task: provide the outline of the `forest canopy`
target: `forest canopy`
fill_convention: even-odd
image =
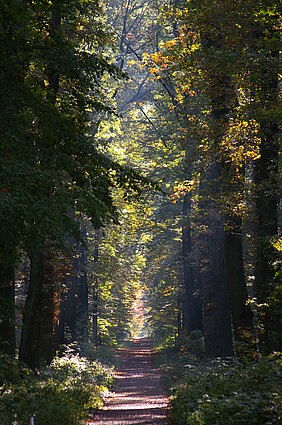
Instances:
[[[279,188],[281,167],[279,161],[281,133],[281,13],[275,0],[164,0],[10,0],[0,2],[0,356],[4,371],[0,376],[0,412],[8,423],[21,409],[12,394],[9,408],[2,399],[10,388],[23,385],[22,368],[41,371],[40,381],[32,381],[33,388],[46,384],[47,368],[60,380],[60,371],[72,364],[71,355],[84,357],[85,369],[90,368],[89,392],[94,390],[98,374],[106,386],[111,384],[112,372],[108,367],[102,370],[87,363],[98,359],[109,364],[107,349],[133,337],[149,336],[163,346],[172,347],[179,353],[192,353],[210,359],[232,359],[243,364],[263,360],[281,350],[281,209]],[[65,423],[79,423],[88,409],[86,390],[80,418],[65,417]],[[19,424],[28,420],[32,413],[30,405],[23,412]],[[101,404],[102,390],[93,396],[92,407]],[[47,423],[43,413],[38,413],[39,423]],[[9,374],[10,364],[15,372],[14,379]]]

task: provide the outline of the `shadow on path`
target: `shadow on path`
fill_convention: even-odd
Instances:
[[[118,355],[120,359],[120,367],[116,375],[116,382],[115,391],[110,401],[107,402],[103,410],[100,411],[88,425],[168,425],[168,399],[160,381],[160,374],[159,370],[153,367],[152,359],[155,353],[150,347],[149,339],[141,338],[143,339],[134,339],[130,348],[124,348],[119,350]]]

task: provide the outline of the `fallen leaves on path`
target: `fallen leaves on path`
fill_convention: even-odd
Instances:
[[[106,404],[103,409],[98,413],[88,425],[168,425],[168,399],[161,384],[159,370],[153,367],[152,359],[155,353],[150,347],[149,339],[141,338],[143,339],[134,339],[130,348],[124,348],[119,350],[120,368],[116,374],[116,387],[111,399]]]

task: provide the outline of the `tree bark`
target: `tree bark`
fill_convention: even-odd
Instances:
[[[277,184],[278,176],[278,161],[279,151],[278,128],[279,124],[275,114],[278,109],[278,100],[279,92],[278,85],[279,63],[279,50],[271,51],[265,44],[265,51],[262,57],[259,83],[260,87],[260,102],[263,113],[259,110],[259,118],[261,134],[260,158],[254,161],[254,175],[256,187],[256,208],[258,232],[258,239],[255,286],[258,303],[258,312],[261,318],[260,349],[266,354],[274,350],[282,350],[281,333],[279,327],[279,317],[281,313],[271,306],[271,299],[277,284],[275,280],[275,263],[279,262],[278,254],[273,247],[272,240],[278,233],[278,218],[279,188]],[[278,27],[277,16],[274,21],[269,20],[267,31],[260,34],[261,38],[270,44],[272,37],[279,38]]]
[[[77,246],[78,257],[77,268],[78,266],[77,275],[78,297],[78,321],[80,337],[84,340],[88,340],[88,316],[89,312],[88,303],[88,285],[86,267],[86,248],[82,243],[78,243]],[[81,225],[82,228],[81,233],[82,239],[86,244],[86,229],[84,224]]]
[[[98,342],[98,281],[97,277],[94,278],[93,293],[93,311],[92,334],[92,340],[94,345],[97,346]]]
[[[57,350],[65,344],[67,343],[66,338],[65,332],[66,324],[66,307],[67,293],[65,289],[60,294],[61,299],[58,306],[59,310],[59,314],[58,319],[55,326],[55,350]],[[69,289],[68,288],[70,281],[69,275],[71,268],[70,263],[70,259],[64,258],[63,263],[63,274],[61,282],[63,288]]]
[[[182,330],[182,324],[183,320],[182,319],[183,315],[182,313],[183,309],[182,305],[182,301],[180,297],[178,297],[177,302],[177,336],[180,337]]]
[[[77,331],[78,315],[78,297],[77,276],[76,276],[78,268],[76,264],[77,260],[75,257],[72,264],[72,268],[71,275],[67,279],[67,291],[65,295],[64,308],[64,323],[65,339],[66,343],[72,343],[77,341],[78,335]]]
[[[41,295],[44,278],[44,260],[45,248],[44,241],[33,250],[31,257],[31,272],[29,289],[25,307],[23,327],[21,340],[19,357],[21,362],[25,363],[29,368],[40,368],[40,328],[41,306]],[[48,65],[48,92],[45,100],[55,106],[59,85],[59,73],[56,65]],[[50,38],[56,40],[57,32],[61,24],[60,3],[54,0],[52,4],[52,11],[50,23]],[[41,161],[41,166],[44,170],[44,161]],[[51,196],[48,192],[45,196]],[[43,238],[45,240],[46,234]]]
[[[40,369],[40,349],[39,345],[41,302],[41,297],[44,273],[44,266],[43,243],[37,250],[34,249],[30,258],[30,282],[25,307],[23,321],[23,326],[19,354],[19,361],[32,369]]]
[[[92,340],[95,346],[97,346],[99,341],[98,334],[98,284],[97,267],[98,263],[99,253],[98,237],[97,230],[95,230],[94,243],[95,243],[94,250],[94,276],[93,293],[92,298],[93,296],[93,310],[92,315],[93,319],[92,326]]]
[[[235,227],[235,223],[233,221],[233,228],[225,232],[225,252],[226,274],[230,307],[231,311],[233,328],[235,341],[235,348],[238,359],[255,355],[255,342],[252,313],[250,306],[247,302],[248,298],[244,269],[242,246],[242,224],[240,218],[237,221],[237,228]]]
[[[224,254],[224,234],[223,221],[219,214],[217,217],[213,217],[209,231],[209,233],[206,237],[207,249],[207,262],[204,273],[202,275],[203,307],[203,325],[205,341],[205,353],[208,358],[222,357],[228,357],[233,356],[232,337],[231,318],[229,306],[226,280]]]
[[[262,326],[259,334],[260,350],[266,354],[271,352],[273,349],[280,350],[281,339],[274,337],[275,332],[279,334],[279,330],[276,325],[278,318],[269,307],[270,298],[275,285],[275,269],[273,265],[278,258],[276,253],[271,243],[271,238],[277,236],[278,232],[277,214],[278,206],[278,196],[273,189],[266,187],[270,184],[273,177],[273,171],[277,172],[278,154],[278,131],[277,126],[269,123],[261,123],[262,137],[261,149],[260,150],[261,158],[255,161],[254,173],[257,190],[256,195],[256,208],[258,235],[255,287],[257,299],[259,307],[258,312]]]
[[[15,353],[15,273],[14,266],[9,264],[5,264],[1,263],[0,266],[0,307],[1,311],[0,324],[0,350],[6,354],[14,357]]]
[[[54,327],[55,305],[54,301],[55,293],[54,282],[50,281],[46,281],[46,278],[45,278],[42,292],[40,314],[40,361],[46,364],[50,364],[55,354],[55,338]]]
[[[186,193],[183,203],[183,220],[184,222],[182,228],[182,251],[183,259],[184,281],[184,289],[183,312],[183,328],[189,333],[195,330],[202,330],[202,306],[199,294],[195,293],[195,289],[193,272],[193,268],[191,264],[191,226],[190,222],[191,204],[191,198],[189,193]]]
[[[69,262],[64,264],[65,276],[63,278],[66,289],[62,294],[62,299],[59,306],[59,316],[55,331],[55,344],[57,348],[63,344],[67,344],[76,342],[80,340],[88,340],[88,316],[89,312],[88,301],[88,286],[86,266],[86,247],[79,241],[75,241],[74,238],[69,238],[67,244],[73,255]],[[82,225],[81,235],[82,239],[86,241],[86,228]],[[75,220],[75,214],[73,211],[73,220]]]
[[[44,271],[42,291],[41,297],[40,314],[40,361],[46,364],[50,364],[55,354],[55,323],[56,297],[57,275],[58,271],[56,265],[56,258],[58,257],[58,253],[51,244],[46,244],[44,258]]]
[[[209,168],[200,185],[200,196],[205,199],[200,202],[201,220],[201,224],[205,227],[203,233],[200,237],[203,243],[201,280],[202,284],[203,312],[203,327],[205,343],[205,352],[208,358],[223,357],[231,357],[233,354],[231,316],[229,304],[226,278],[225,257],[225,244],[224,221],[217,202],[212,197],[220,188],[219,176],[217,164],[214,162]]]

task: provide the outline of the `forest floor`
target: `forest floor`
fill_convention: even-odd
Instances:
[[[106,401],[104,408],[98,413],[88,425],[169,425],[168,412],[168,398],[160,380],[160,371],[153,366],[153,359],[155,352],[150,346],[150,341],[145,338],[140,339],[134,339],[130,347],[119,349],[118,354],[120,365],[116,373],[116,383],[114,391],[110,400]]]

